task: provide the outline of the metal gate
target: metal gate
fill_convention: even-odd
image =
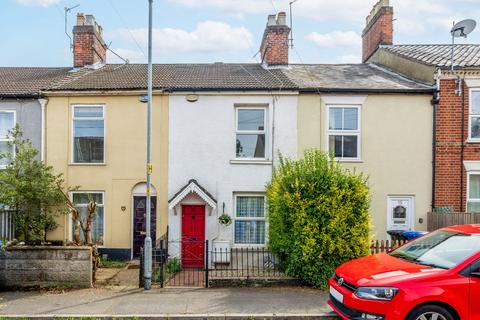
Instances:
[[[153,263],[152,272],[152,284],[156,284],[163,288],[174,287],[208,287],[208,268],[207,263],[208,259],[209,241],[197,241],[193,239],[188,239],[188,241],[175,241],[159,240],[156,244],[152,251],[152,259]],[[141,255],[140,278],[140,287],[143,287],[143,250]]]
[[[13,220],[13,216],[12,212],[8,211],[4,211],[0,212],[0,240],[13,240],[15,236],[15,225]]]

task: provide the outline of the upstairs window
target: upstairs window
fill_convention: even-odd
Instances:
[[[236,108],[236,159],[266,159],[266,127],[267,121],[266,112],[267,108]]]
[[[104,106],[73,106],[73,163],[78,164],[99,164],[104,163],[104,138],[105,134],[104,129]]]
[[[343,106],[339,107],[335,106],[328,106],[328,150],[336,159],[343,160],[358,160],[360,157],[360,108],[357,106]]]
[[[470,128],[469,132],[469,140],[480,141],[480,89],[470,90],[470,101],[469,124]]]
[[[9,138],[8,135],[9,131],[13,130],[15,126],[15,111],[0,111],[0,169],[4,169],[11,162],[15,152],[15,149],[12,143],[13,139]]]

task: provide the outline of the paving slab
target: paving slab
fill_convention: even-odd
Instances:
[[[332,318],[331,310],[327,304],[327,295],[319,290],[304,288],[239,288],[217,289],[155,289],[147,291],[130,287],[112,287],[110,288],[96,288],[71,291],[63,293],[21,292],[8,292],[0,293],[0,316],[12,316],[43,319],[54,317],[65,317],[88,316],[107,319],[113,317],[134,317],[140,319],[223,319],[227,320],[260,318],[265,319],[321,319]]]

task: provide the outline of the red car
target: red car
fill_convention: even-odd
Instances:
[[[329,304],[343,319],[432,320],[480,320],[480,225],[466,225],[441,229],[417,239],[389,253],[375,255],[351,261],[339,267],[329,282],[330,299]]]

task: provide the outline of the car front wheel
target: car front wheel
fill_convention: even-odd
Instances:
[[[416,309],[408,316],[406,320],[455,320],[452,314],[446,309],[440,306],[434,305],[426,305]]]

